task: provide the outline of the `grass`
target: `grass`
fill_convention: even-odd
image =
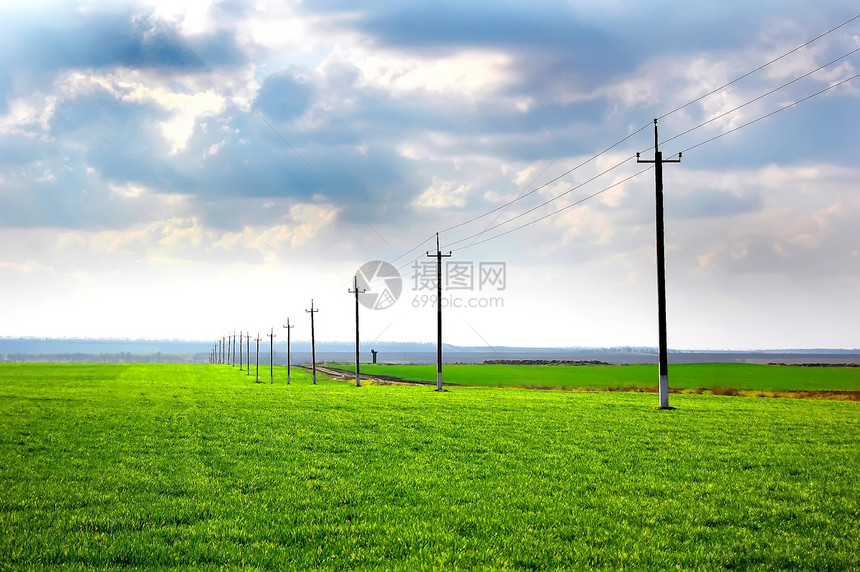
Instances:
[[[803,367],[748,364],[713,363],[709,364],[679,364],[668,367],[671,388],[687,390],[731,388],[746,391],[860,391],[860,367]],[[570,387],[607,389],[651,388],[657,385],[656,365],[632,365],[614,366],[592,365],[512,365],[490,364],[451,364],[442,366],[445,384],[508,387]],[[417,381],[436,382],[436,365],[409,365],[361,364],[361,373],[369,375],[382,375]],[[335,366],[354,373],[354,364],[342,364]]]
[[[230,366],[1,364],[0,375],[0,568],[151,568],[170,567],[346,570],[491,569],[699,569],[844,570],[860,568],[860,408],[853,402],[786,400],[740,400],[708,395],[675,395],[676,412],[654,410],[653,395],[611,392],[536,392],[488,388],[460,388],[441,394],[424,387],[374,386],[358,388],[325,380],[311,386],[307,372],[294,370],[292,386],[285,385],[283,368],[276,369],[276,384],[258,383]]]

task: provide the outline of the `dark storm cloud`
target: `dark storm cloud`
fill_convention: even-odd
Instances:
[[[192,37],[182,36],[177,30],[162,22],[156,22],[147,16],[131,12],[83,13],[70,6],[61,5],[50,15],[40,11],[29,13],[25,11],[3,15],[0,33],[3,37],[3,48],[0,52],[0,88],[7,97],[14,84],[37,86],[50,81],[54,72],[76,68],[98,69],[119,66],[144,69],[156,69],[162,72],[203,70],[214,67],[239,65],[247,60],[231,34],[223,30]]]
[[[117,99],[111,94],[102,91],[61,101],[57,106],[52,123],[52,133],[60,142],[74,143],[73,148],[80,147],[87,165],[95,168],[106,178],[119,181],[131,181],[169,192],[179,192],[187,182],[166,159],[168,146],[156,123],[169,117],[159,106],[125,102]]]

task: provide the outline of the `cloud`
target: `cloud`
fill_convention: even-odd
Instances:
[[[848,26],[762,71],[664,117],[660,117],[844,20],[855,8],[842,0],[812,12],[798,0],[768,0],[746,7],[743,19],[730,6],[714,3],[680,11],[666,0],[645,6],[611,2],[534,3],[426,1],[405,4],[323,0],[314,3],[102,1],[0,6],[0,30],[7,46],[0,56],[0,232],[20,250],[6,256],[3,269],[23,290],[51,293],[47,285],[26,287],[27,280],[48,267],[69,284],[85,276],[87,289],[107,277],[152,274],[153,284],[167,283],[179,268],[205,267],[221,281],[235,264],[264,273],[323,258],[326,263],[304,273],[301,287],[319,289],[322,278],[350,272],[369,256],[393,258],[441,229],[444,245],[505,221],[513,221],[455,246],[466,255],[539,269],[606,301],[626,300],[623,315],[638,316],[653,287],[653,171],[601,192],[639,170],[634,153],[651,154],[653,117],[659,117],[661,148],[666,155],[685,150],[682,163],[664,169],[668,260],[674,277],[690,286],[686,296],[747,276],[751,283],[768,273],[797,284],[812,274],[854,280],[858,246],[851,221],[856,219],[857,87],[846,86],[700,147],[694,146],[852,74],[856,65],[851,59],[689,133],[682,133],[856,46],[857,25]],[[554,212],[560,213],[489,243],[479,241]],[[527,193],[522,200],[467,225],[451,228]],[[563,295],[547,291],[540,298],[563,301]],[[647,330],[632,317],[630,331]],[[620,139],[644,126],[644,130],[616,146]],[[549,205],[525,212],[565,192]]]
[[[675,218],[692,218],[723,217],[758,211],[764,206],[761,196],[755,190],[744,195],[740,195],[723,189],[711,188],[697,189],[693,193],[673,196],[667,208],[667,216]]]
[[[80,68],[122,67],[173,70],[204,69],[211,66],[240,65],[245,59],[231,34],[224,30],[214,30],[209,33],[191,36],[180,33],[175,26],[145,10],[124,8],[121,3],[115,11],[79,10],[67,3],[58,3],[49,17],[36,6],[31,10],[24,9],[8,10],[5,15],[8,46],[7,61],[33,74]]]
[[[449,181],[442,181],[434,180],[432,185],[423,191],[414,201],[415,206],[422,209],[443,209],[453,207],[461,207],[465,206],[470,189],[469,185],[457,185]]]
[[[307,81],[287,71],[283,71],[271,75],[267,77],[255,99],[254,104],[265,117],[277,121],[284,121],[293,119],[304,113],[314,98],[314,87]]]

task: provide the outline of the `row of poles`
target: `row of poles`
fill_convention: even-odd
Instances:
[[[236,333],[234,332],[216,341],[209,355],[209,364],[224,364],[235,366],[237,351]],[[253,339],[256,343],[256,382],[259,382],[259,355],[261,338],[259,332],[256,338],[251,338],[250,332],[244,333],[247,361],[243,361],[242,345],[243,341],[243,332],[239,331],[238,350],[240,372],[244,370],[247,363],[247,371],[246,375],[250,375],[251,368],[250,351],[250,343]],[[287,332],[287,357],[286,361],[287,371],[287,385],[291,382],[291,349],[290,330],[296,326],[289,324],[291,319],[287,318],[287,324],[283,325]],[[270,328],[270,333],[266,335],[270,340],[270,383],[274,383],[274,338],[278,336],[274,332],[274,328]],[[313,379],[314,385],[316,382],[315,343],[313,316],[319,310],[314,308],[312,299],[311,310],[305,310],[311,313],[312,333]]]
[[[668,357],[666,305],[663,204],[663,185],[662,168],[664,163],[679,163],[682,155],[678,152],[678,159],[664,159],[659,147],[657,119],[654,119],[654,160],[643,160],[637,152],[636,157],[638,163],[651,163],[655,165],[656,231],[658,313],[658,388],[660,409],[669,409]],[[436,233],[436,253],[427,252],[425,256],[437,259],[437,391],[442,391],[442,258],[452,256],[451,252],[444,254],[440,251],[439,233]],[[356,330],[355,357],[355,385],[360,387],[359,340],[359,302],[358,295],[367,291],[358,287],[357,275],[354,279],[354,288],[347,291],[355,296]],[[230,335],[216,343],[210,356],[210,363],[225,363],[224,359],[230,359]],[[311,314],[311,336],[313,383],[316,384],[316,369],[314,323],[314,315],[317,311],[311,299],[311,310],[304,310]],[[287,329],[287,383],[290,384],[290,352],[289,331],[291,327],[289,320],[283,327]],[[261,340],[259,333],[256,339],[257,347],[257,381],[259,381],[259,344]],[[250,375],[250,334],[247,334],[248,362],[248,375]],[[270,351],[270,383],[273,383],[273,351]],[[232,336],[232,359],[235,363],[235,332]],[[273,348],[274,328],[270,333],[270,348]],[[240,370],[242,369],[241,352],[242,335],[240,332]],[[225,355],[225,340],[227,350]]]
[[[437,248],[435,253],[427,252],[427,256],[437,258],[437,391],[442,391],[443,380],[442,371],[442,258],[452,256],[451,251],[444,255],[440,250],[438,232],[436,238]],[[236,333],[234,332],[215,341],[209,356],[209,364],[227,364],[235,367],[237,350]],[[348,292],[355,295],[355,385],[360,388],[360,338],[359,315],[359,294],[365,293],[366,289],[359,288],[357,275],[355,276],[353,286]],[[314,316],[319,310],[311,299],[311,309],[305,311],[310,314],[311,326],[312,378],[314,385],[317,381],[316,366]],[[290,384],[291,349],[290,331],[294,326],[287,317],[287,324],[283,326],[287,331],[287,384]],[[267,335],[270,340],[270,383],[274,383],[274,328]],[[249,332],[244,334],[247,359],[247,375],[250,375],[250,343],[252,339]],[[259,351],[261,339],[259,332],[254,340],[256,344],[256,382],[259,382]],[[245,369],[242,352],[243,334],[240,330],[238,344],[239,366],[241,372]]]

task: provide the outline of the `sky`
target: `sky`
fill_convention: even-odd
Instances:
[[[668,343],[674,349],[860,348],[860,78],[860,51],[860,19],[857,6],[853,1],[766,0],[741,2],[489,1],[331,2],[83,0],[79,2],[0,2],[0,336],[215,339],[232,332],[275,333],[283,343],[289,318],[293,340],[309,340],[312,299],[316,340],[354,340],[357,275],[362,348],[375,341],[436,342],[436,235],[439,231],[442,262],[444,342],[467,346],[588,347],[657,345],[655,178],[653,165],[635,159],[654,160],[654,118],[664,158],[681,159],[664,165]]]

